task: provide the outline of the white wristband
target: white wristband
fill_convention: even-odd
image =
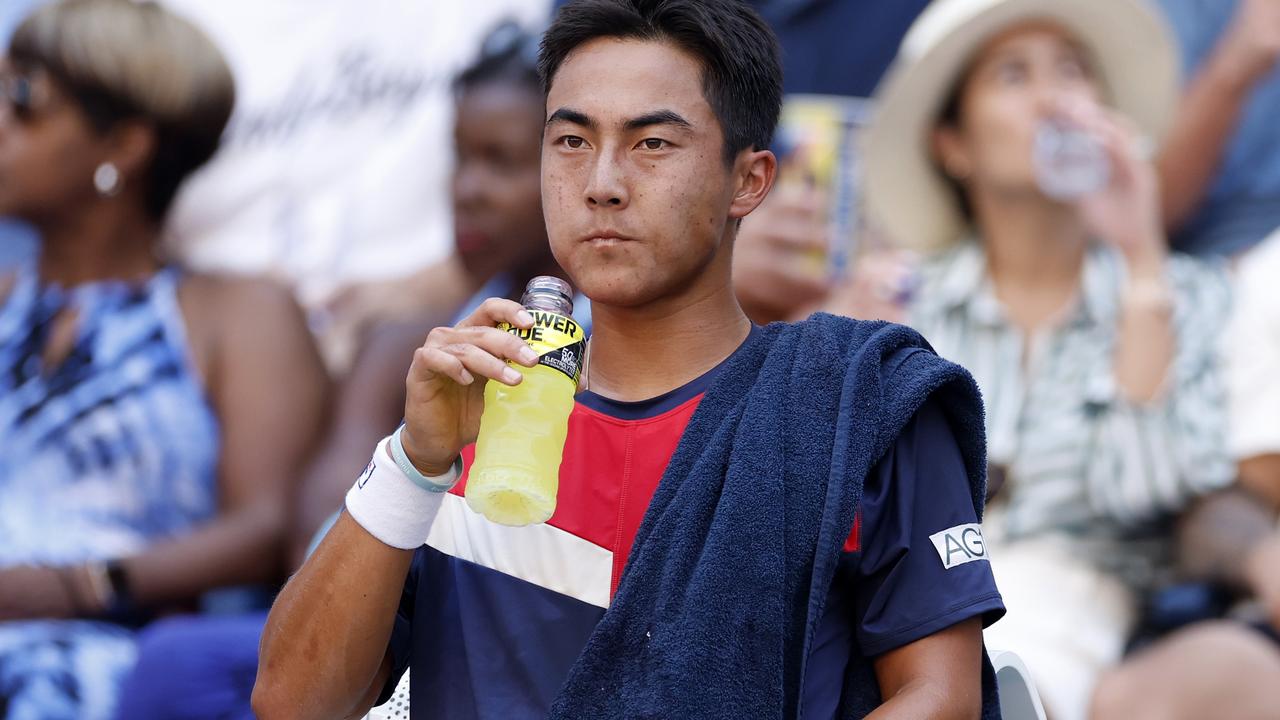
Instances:
[[[428,491],[417,485],[401,470],[388,454],[389,437],[379,442],[370,463],[347,493],[345,503],[347,513],[368,532],[383,543],[401,549],[416,549],[425,543],[443,500],[444,493]]]

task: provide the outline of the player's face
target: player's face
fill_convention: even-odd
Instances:
[[[724,162],[722,129],[703,93],[702,67],[694,56],[665,42],[601,38],[578,47],[560,66],[549,91],[542,154],[542,200],[552,251],[578,288],[596,303],[629,308],[644,306],[708,283],[728,283],[731,248],[729,223],[753,209],[758,199],[743,203],[744,188],[752,183],[745,169],[762,154],[742,151],[732,164]],[[762,200],[772,180],[772,164],[762,192],[756,191]]]

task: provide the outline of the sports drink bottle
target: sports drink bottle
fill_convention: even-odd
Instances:
[[[490,380],[487,384],[474,461],[468,478],[465,495],[469,507],[497,524],[520,526],[545,522],[555,510],[561,460],[585,347],[584,330],[573,320],[571,287],[558,277],[539,276],[529,282],[521,303],[535,319],[533,327],[525,331],[503,323],[499,327],[524,339],[539,354],[539,363],[532,368],[518,367],[524,379],[514,387]]]

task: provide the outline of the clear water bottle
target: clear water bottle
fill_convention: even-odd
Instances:
[[[1105,148],[1094,135],[1060,118],[1050,118],[1043,121],[1037,129],[1034,141],[1033,158],[1037,182],[1042,192],[1052,199],[1065,202],[1073,201],[1103,189],[1110,180],[1111,164]]]

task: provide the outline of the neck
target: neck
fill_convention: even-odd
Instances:
[[[974,192],[974,205],[977,224],[981,230],[989,274],[998,298],[1019,325],[1032,329],[1063,308],[1076,293],[1089,237],[1075,208],[1038,197],[1001,198]]]
[[[1074,208],[1036,197],[1002,198],[974,192],[974,205],[977,225],[981,230],[991,276],[996,286],[1040,287],[1076,284],[1089,239],[1078,212]]]
[[[36,224],[41,246],[39,269],[41,280],[68,287],[103,280],[142,280],[155,273],[161,265],[154,252],[158,237],[158,228],[142,210],[118,198],[113,201],[101,201],[80,212],[62,214],[55,218]]]
[[[751,324],[737,302],[730,280],[727,257],[722,264],[719,258],[681,295],[636,308],[623,308],[592,304],[592,333],[587,381],[592,392],[620,401],[639,401],[655,397],[686,384],[714,368],[738,348],[750,332]]]

